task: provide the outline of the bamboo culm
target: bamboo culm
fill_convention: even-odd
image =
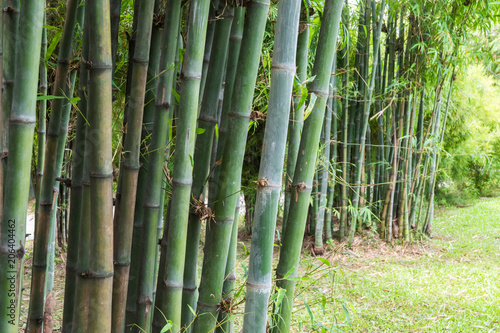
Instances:
[[[12,98],[12,107],[9,119],[8,145],[9,161],[4,175],[3,200],[3,208],[1,220],[0,235],[0,293],[3,297],[0,313],[0,332],[13,333],[18,331],[19,316],[24,260],[27,210],[30,180],[30,171],[32,154],[34,128],[36,123],[36,102],[43,24],[44,6],[45,2],[41,0],[24,0],[19,15],[19,25],[23,27],[18,33],[15,49],[24,51],[17,52],[15,69],[15,77],[23,79],[13,81]],[[13,7],[14,11],[20,7]]]
[[[274,238],[280,191],[282,186],[282,177],[288,126],[288,121],[291,103],[296,60],[296,50],[301,2],[296,0],[281,0],[279,4],[275,35],[273,59],[271,67],[271,86],[264,135],[253,223],[248,276],[246,284],[246,294],[245,313],[243,325],[243,333],[266,332],[268,301],[272,286],[272,261],[274,246]]]

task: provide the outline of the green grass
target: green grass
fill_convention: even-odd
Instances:
[[[409,332],[413,331],[430,332],[500,332],[500,197],[475,201],[472,207],[440,210],[434,223],[434,239],[420,244],[390,246],[373,239],[371,246],[361,245],[354,249],[357,256],[347,257],[339,253],[333,255],[328,259],[334,267],[329,271],[334,280],[313,273],[313,283],[301,282],[302,295],[298,298],[294,322],[296,331],[342,332]],[[311,272],[311,265],[306,262],[321,264],[318,259],[309,258],[303,261],[303,272]],[[305,306],[301,300],[306,300],[311,311]],[[323,296],[326,298],[326,305],[321,304]],[[327,265],[322,264],[322,269],[326,269]]]

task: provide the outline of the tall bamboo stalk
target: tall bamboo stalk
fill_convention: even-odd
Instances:
[[[110,5],[109,0],[88,0],[86,8],[88,17],[89,29],[89,60],[87,64],[89,68],[88,119],[90,126],[88,141],[90,147],[89,162],[90,194],[90,225],[91,231],[89,255],[90,259],[89,276],[89,332],[111,332],[112,289],[113,277],[113,250],[111,245],[113,241],[113,219],[112,184],[113,180],[112,169],[112,65],[110,31]]]
[[[293,83],[295,72],[297,38],[298,34],[299,16],[301,5],[300,1],[294,0],[281,0],[279,4],[275,35],[273,59],[271,69],[271,84],[268,108],[266,120],[258,182],[253,224],[248,276],[246,284],[247,291],[246,295],[245,312],[243,327],[243,332],[266,332],[268,300],[272,285],[272,261],[274,246],[274,238],[279,199],[282,183],[282,177]]]
[[[229,117],[228,113],[229,113],[237,66],[241,44],[244,25],[245,11],[245,7],[236,7],[233,22],[231,29],[228,56],[226,67],[226,72],[223,97],[223,102],[220,119],[219,132],[219,139],[217,143],[216,155],[215,162],[220,161],[223,155],[228,129],[227,129]],[[220,166],[218,163],[214,163],[213,169],[210,174],[209,195],[209,205],[213,208],[213,204],[216,200],[219,185],[218,181],[220,172]]]
[[[349,153],[350,149],[349,144],[349,138],[348,134],[350,116],[349,115],[349,74],[348,70],[349,64],[349,50],[350,46],[349,29],[349,17],[348,0],[346,0],[342,15],[343,27],[344,25],[343,33],[345,41],[343,49],[339,51],[343,69],[342,76],[342,139],[343,143],[342,152],[342,173],[341,196],[341,215],[339,229],[339,240],[343,241],[346,235],[348,217],[347,207],[348,209],[348,195],[349,191],[348,187],[350,167],[349,166]]]
[[[85,248],[85,245],[80,246],[81,228],[83,222],[83,188],[84,170],[86,119],[83,114],[86,114],[86,95],[87,71],[83,64],[87,58],[88,45],[87,45],[86,34],[83,39],[78,94],[80,100],[78,104],[78,109],[74,143],[73,144],[73,155],[71,188],[70,207],[70,217],[68,235],[68,241],[66,271],[63,322],[61,329],[63,333],[67,333],[71,332],[75,305],[77,269],[79,248]]]
[[[233,227],[231,233],[230,247],[229,248],[222,294],[222,308],[218,318],[218,325],[215,331],[217,333],[230,333],[234,332],[234,323],[231,317],[233,301],[234,299],[236,279],[237,250],[238,238],[238,230],[240,206],[239,200],[236,204]]]
[[[0,313],[0,332],[11,333],[18,332],[19,311],[25,247],[26,219],[30,180],[31,155],[33,143],[33,136],[36,119],[36,104],[44,9],[44,0],[25,0],[20,12],[19,23],[22,28],[16,41],[16,50],[20,50],[16,55],[15,78],[12,95],[12,109],[10,113],[8,149],[10,153],[8,165],[5,174],[2,220],[0,232],[0,293],[3,297]]]
[[[200,98],[202,98],[205,90],[205,83],[206,83],[209,66],[215,33],[216,24],[218,20],[218,16],[222,14],[219,10],[219,5],[224,7],[225,1],[214,0],[210,0],[209,15],[206,38],[204,48],[203,63],[201,79],[200,86]]]
[[[38,153],[36,185],[35,221],[35,225],[37,225],[41,191],[41,182],[43,175],[43,169],[45,157],[46,127],[47,100],[43,97],[38,104],[38,130],[37,134],[38,144]],[[47,68],[45,59],[47,50],[47,35],[46,28],[43,28],[42,35],[42,48],[39,71],[40,78],[39,87],[39,94],[42,96],[46,96],[48,87],[47,78]]]
[[[160,308],[165,316],[174,323],[173,330],[179,330],[181,326],[181,311],[183,279],[187,237],[187,231],[192,178],[194,148],[196,135],[196,122],[198,110],[199,93],[203,62],[203,53],[207,28],[209,4],[209,0],[196,0],[191,3],[188,36],[182,71],[181,95],[176,130],[176,143],[174,156],[173,183],[169,220],[167,227],[167,243],[165,275],[166,285],[163,297],[163,307]]]
[[[288,149],[285,180],[285,196],[282,233],[284,231],[291,199],[293,195],[291,185],[293,180],[300,141],[301,134],[303,126],[303,122],[305,106],[305,102],[299,105],[302,96],[296,96],[294,99],[293,108],[290,119],[288,131],[289,135],[288,142]],[[307,75],[309,42],[309,25],[307,21],[307,7],[302,2],[301,13],[301,21],[299,25],[299,32],[297,40],[296,61],[298,79],[303,82],[307,79]]]
[[[209,175],[213,141],[215,134],[220,88],[222,84],[228,44],[234,12],[232,3],[219,2],[219,7],[217,12],[222,13],[215,25],[214,36],[209,66],[207,72],[206,84],[197,125],[204,132],[197,135],[194,157],[193,182],[191,193],[191,207],[189,216],[188,235],[189,242],[187,244],[183,283],[182,326],[187,327],[194,317],[192,310],[196,308],[198,276],[197,266],[201,225],[202,220],[206,218],[206,211],[203,206],[205,201],[206,186]]]
[[[44,319],[43,326],[43,331],[52,330],[53,328],[53,320],[52,320],[55,301],[55,296],[53,291],[54,281],[54,272],[55,250],[56,243],[55,240],[57,224],[57,218],[58,208],[55,204],[50,217],[50,222],[49,237],[47,251],[47,265],[45,283],[45,289],[44,293],[45,303],[43,315]],[[66,141],[68,134],[68,125],[72,103],[70,101],[66,101],[66,105],[63,105],[63,114],[59,131],[60,133],[58,140],[58,144],[55,174],[59,177],[55,179],[60,179],[63,166],[63,162],[65,155],[66,145]],[[76,71],[68,76],[69,83],[66,85],[64,94],[70,98],[72,98],[74,90],[74,85],[76,77]],[[54,193],[54,202],[56,202],[59,196],[59,191]],[[55,181],[54,188],[60,188],[60,181]]]
[[[179,27],[181,11],[181,0],[167,2],[166,7],[165,24],[162,36],[162,50],[159,68],[160,73],[156,90],[154,123],[150,157],[150,178],[152,181],[145,201],[154,211],[157,204],[155,196],[151,196],[152,202],[149,201],[150,199],[149,195],[159,191],[156,187],[162,185],[155,181],[153,181],[161,178],[163,171],[163,156],[165,152],[165,142],[170,139],[171,134],[169,128],[169,123],[172,117],[173,111],[173,97],[171,92],[175,86],[176,72],[176,68],[166,70],[170,65],[175,63],[179,42]],[[157,281],[157,292],[155,300],[155,309],[153,317],[153,332],[160,332],[165,324],[163,315],[166,284],[165,278],[166,244],[168,224],[165,220],[164,233],[162,237],[160,263]],[[167,219],[171,211],[167,210]]]
[[[330,77],[333,60],[333,54],[336,47],[343,4],[344,0],[327,0],[325,4],[314,65],[312,75],[317,76],[311,84],[309,91],[317,96],[313,109],[305,121],[293,182],[294,192],[290,205],[287,226],[283,235],[283,239],[277,271],[277,286],[286,290],[286,294],[283,300],[277,319],[277,325],[272,328],[272,332],[286,332],[290,331],[290,325],[295,285],[294,277],[298,275],[298,266],[307,213],[314,174],[314,168],[318,150],[322,124],[329,92]],[[284,277],[290,271],[294,272],[290,275],[291,279]]]
[[[70,249],[68,245],[67,282],[72,279],[70,271],[74,267],[73,275],[75,280],[74,294],[73,299],[69,293],[65,294],[62,332],[67,333],[71,332],[80,333],[87,332],[89,304],[88,293],[88,275],[89,263],[90,229],[90,200],[88,164],[89,146],[86,139],[89,129],[87,118],[88,70],[85,65],[88,61],[88,29],[84,27],[78,93],[80,99],[78,103],[79,112],[77,118],[74,149],[73,171],[70,219],[71,228],[76,229],[78,240]],[[85,26],[88,26],[88,17],[85,21]]]
[[[327,241],[332,239],[332,234],[333,230],[332,225],[332,217],[334,196],[335,192],[336,176],[337,148],[338,149],[337,139],[338,135],[338,121],[339,119],[338,114],[337,79],[336,75],[337,69],[337,51],[334,56],[331,72],[330,83],[330,90],[329,99],[327,105],[327,112],[332,112],[331,135],[331,139],[328,145],[331,145],[331,150],[328,157],[327,184],[327,192],[324,222],[325,224],[325,238]]]
[[[322,254],[324,250],[323,247],[323,239],[325,219],[327,201],[328,187],[329,182],[328,181],[330,169],[330,142],[331,134],[332,112],[332,107],[333,103],[331,95],[332,88],[329,86],[329,92],[326,111],[320,138],[320,152],[321,156],[318,157],[317,162],[319,165],[317,173],[318,181],[318,194],[319,198],[318,202],[319,204],[317,218],[315,228],[315,237],[314,252],[317,254]],[[336,52],[334,52],[334,59],[332,64],[330,80],[329,84],[331,85],[332,78],[334,77],[336,69],[332,66],[335,65],[336,68]]]
[[[113,300],[114,313],[113,324],[113,330],[117,332],[123,330],[125,323],[125,315],[126,295],[130,265],[130,253],[131,249],[138,174],[140,166],[139,158],[144,105],[152,30],[153,26],[154,0],[141,0],[139,7],[138,19],[131,78],[132,82],[127,107],[127,122],[125,126],[126,132],[124,140],[122,165],[120,175],[122,187],[121,196],[116,199],[116,209],[119,213],[115,214],[114,231],[116,235],[114,244],[114,253]]]

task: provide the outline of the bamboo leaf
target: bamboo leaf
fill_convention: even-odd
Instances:
[[[169,331],[172,327],[173,326],[171,322],[168,323],[162,328],[161,333],[165,333]],[[190,309],[191,311],[193,310],[191,309]]]
[[[325,258],[318,258],[319,262],[320,260],[321,262],[329,267],[331,267],[331,265],[330,261]]]
[[[53,52],[58,44],[60,39],[62,35],[62,30],[59,30],[54,36],[48,48],[47,49],[46,58],[45,56],[45,61],[48,61],[50,58]]]
[[[349,324],[350,327],[351,325],[350,318],[348,309],[346,307],[343,303],[342,305],[343,309],[346,316],[346,318]]]
[[[308,304],[304,298],[303,301],[307,311],[309,314],[311,321],[311,323],[314,323],[314,317],[310,308]]]

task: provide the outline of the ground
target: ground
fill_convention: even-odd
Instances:
[[[438,209],[434,223],[434,238],[408,244],[388,244],[378,240],[371,232],[356,239],[353,250],[346,250],[343,244],[331,244],[329,250],[322,258],[310,256],[306,253],[301,263],[301,275],[297,287],[298,296],[295,301],[293,324],[293,332],[443,332],[500,332],[500,198],[484,198],[467,207]],[[61,324],[64,277],[65,253],[57,257],[55,287],[56,291],[55,326],[57,333]],[[240,281],[248,265],[249,241],[239,243],[239,262],[237,271]],[[27,308],[28,302],[31,249],[28,245],[24,286],[23,309]],[[236,328],[241,326],[244,308],[237,298],[234,311]],[[22,315],[25,322],[26,309]]]

